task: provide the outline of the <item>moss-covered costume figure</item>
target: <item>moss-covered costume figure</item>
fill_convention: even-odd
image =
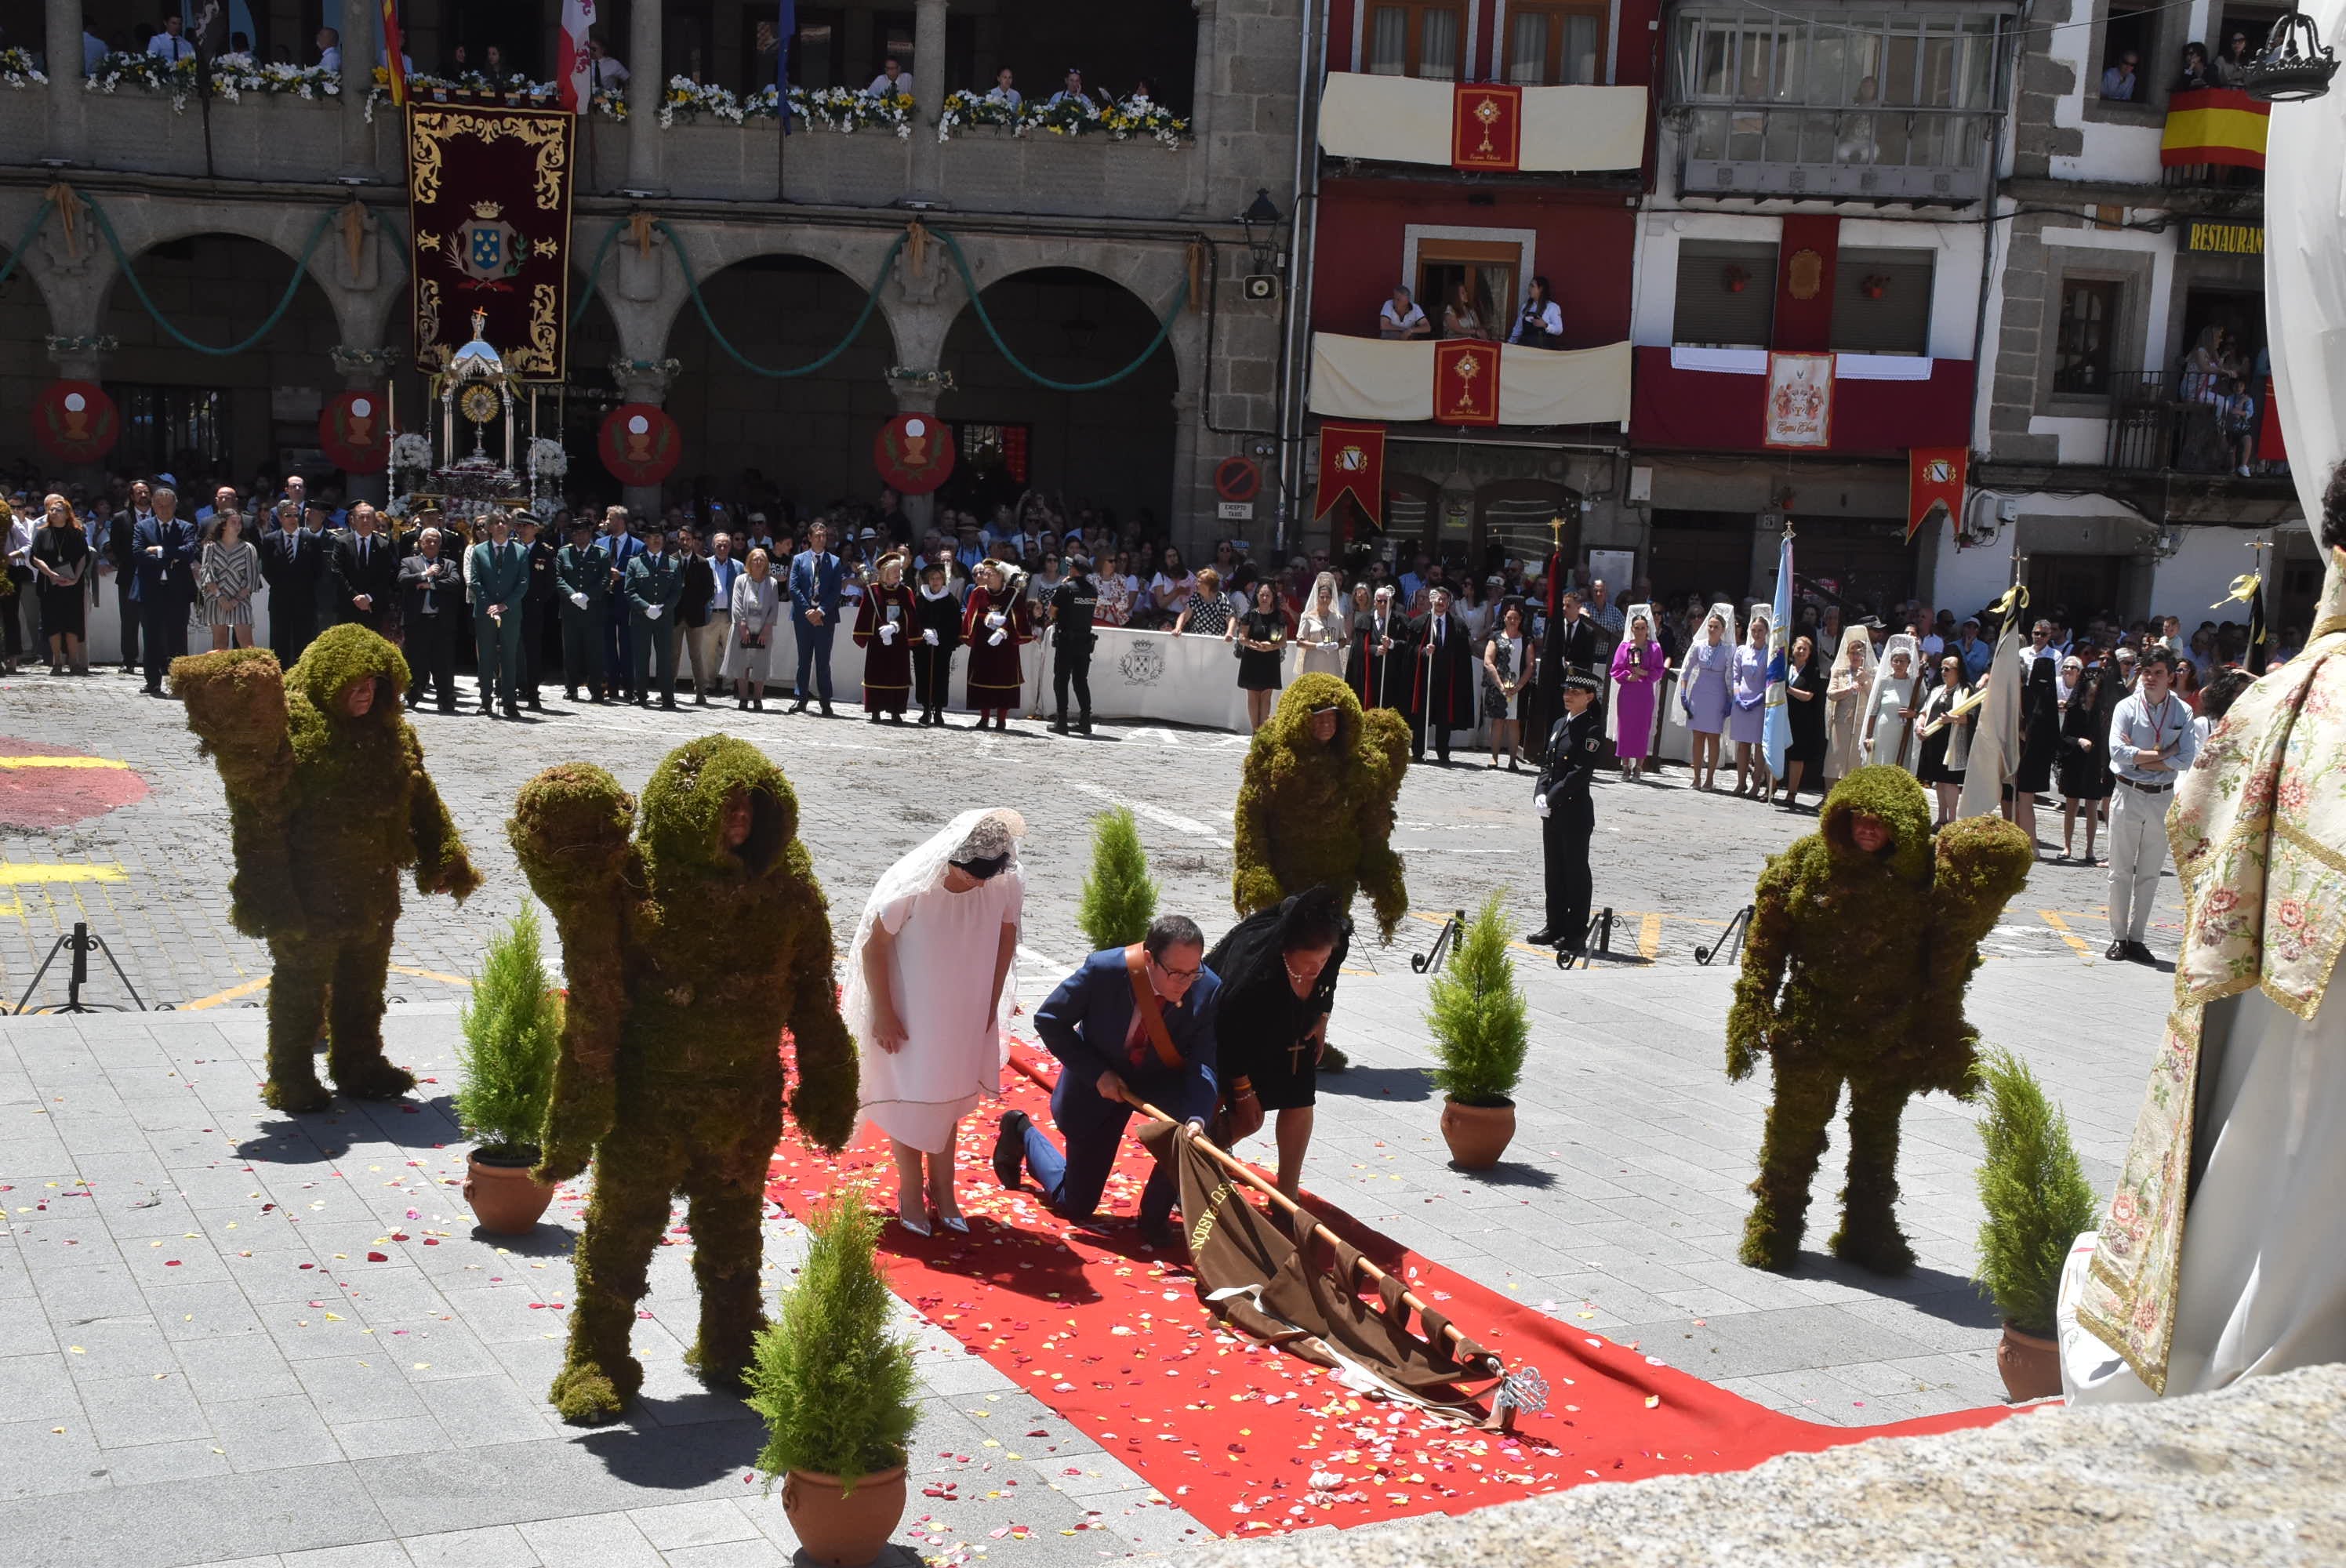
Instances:
[[[569,1179],[595,1159],[597,1174],[578,1245],[567,1356],[550,1394],[566,1420],[587,1424],[613,1418],[642,1381],[628,1343],[650,1257],[668,1222],[672,1193],[686,1195],[701,1302],[699,1337],[688,1360],[711,1388],[735,1388],[765,1322],[759,1300],[763,1180],[781,1129],[786,1084],[778,1045],[785,1024],[793,1033],[799,1079],[789,1110],[809,1140],[835,1153],[852,1133],[857,1102],[855,1049],[838,1012],[826,901],[797,833],[798,804],[785,776],[749,742],[712,734],[670,752],[645,789],[638,838],[637,803],[601,769],[580,763],[549,768],[523,788],[508,830],[524,871],[556,921],[570,995],[539,1179]]]
[[[1764,1053],[1772,1064],[1774,1087],[1740,1256],[1751,1267],[1786,1270],[1798,1256],[1813,1178],[1842,1084],[1850,1086],[1849,1160],[1841,1227],[1829,1243],[1834,1256],[1885,1275],[1909,1270],[1914,1257],[1894,1217],[1900,1121],[1908,1097],[1935,1089],[1967,1097],[1976,1089],[1976,1033],[1964,1019],[1963,997],[1983,939],[2025,879],[2035,853],[2025,833],[1994,817],[1965,818],[1940,832],[1933,854],[1931,809],[1917,780],[1895,766],[1855,769],[1826,798],[1819,829],[1771,859],[1756,886],[1752,921],[1728,1023],[1727,1072],[1736,1081],[1749,1075]]]
[[[226,785],[234,863],[230,919],[239,932],[268,942],[271,952],[266,1103],[280,1111],[320,1111],[332,1100],[317,1075],[313,1051],[322,1025],[328,1036],[328,1070],[338,1088],[359,1098],[395,1098],[414,1085],[412,1074],[384,1060],[380,1022],[393,935],[401,907],[399,870],[412,865],[417,891],[464,899],[482,882],[423,765],[423,748],[402,712],[410,673],[400,651],[376,633],[355,624],[333,627],[314,639],[289,672],[268,648],[235,649],[173,660],[171,684]]]
[[[1339,896],[1340,908],[1349,910],[1356,892],[1365,888],[1376,915],[1381,940],[1389,942],[1407,906],[1402,862],[1390,845],[1396,800],[1409,759],[1409,728],[1402,714],[1383,708],[1364,714],[1352,689],[1337,676],[1316,672],[1300,677],[1286,689],[1272,718],[1256,732],[1245,761],[1235,816],[1233,900],[1239,916],[1277,906],[1284,899],[1323,883]]]

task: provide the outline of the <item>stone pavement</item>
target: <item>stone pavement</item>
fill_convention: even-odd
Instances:
[[[736,714],[584,711],[523,725],[423,716],[427,758],[490,882],[465,908],[411,898],[399,930],[393,1037],[434,1098],[290,1122],[257,1104],[264,951],[225,928],[225,813],[176,706],[140,698],[132,681],[0,682],[0,734],[128,762],[151,788],[146,799],[62,830],[0,829],[0,983],[11,1005],[58,931],[85,917],[116,947],[141,993],[195,1012],[0,1023],[0,1177],[8,1216],[0,1290],[0,1539],[49,1543],[40,1562],[178,1565],[279,1553],[287,1563],[506,1562],[759,1562],[788,1549],[778,1504],[742,1481],[759,1429],[687,1380],[668,1322],[690,1323],[683,1247],[662,1253],[647,1337],[651,1400],[633,1427],[584,1438],[553,1421],[541,1399],[556,1353],[576,1200],[556,1206],[533,1247],[495,1251],[441,1181],[462,1164],[444,1108],[460,983],[524,892],[500,830],[515,788],[547,762],[591,757],[638,788],[667,748],[719,724],[760,741],[794,779],[814,860],[844,926],[881,868],[961,808],[1001,799],[1027,814],[1029,894],[1020,987],[1031,1004],[1082,951],[1074,914],[1093,815],[1110,800],[1134,804],[1167,907],[1227,921],[1227,833],[1243,738],[1113,727],[1090,742]],[[1425,1075],[1424,983],[1406,960],[1432,944],[1441,915],[1505,884],[1516,918],[1535,924],[1540,869],[1527,779],[1472,767],[1413,769],[1400,808],[1414,908],[1394,948],[1357,950],[1333,1033],[1360,1065],[1327,1080],[1306,1185],[1490,1288],[1808,1419],[1863,1425],[1996,1400],[1993,1314],[1974,1290],[1974,1113],[1944,1097],[1919,1101],[1906,1116],[1902,1210],[1923,1264],[1910,1279],[1883,1282],[1810,1253],[1789,1278],[1751,1272],[1733,1260],[1767,1089],[1723,1079],[1719,1032],[1733,970],[1693,962],[1745,899],[1762,860],[1813,820],[1667,784],[1598,788],[1597,890],[1630,961],[1560,972],[1543,952],[1517,953],[1535,1033],[1509,1162],[1481,1177],[1450,1170]],[[948,1560],[1089,1562],[1198,1538],[1201,1530],[985,1367],[929,1336],[920,1461],[962,1476],[923,1551]],[[2163,974],[2100,962],[2099,874],[2046,865],[2006,913],[1970,1003],[1988,1040],[2020,1047],[2068,1111],[2090,1179],[2106,1185],[2131,1127],[2168,990]],[[1837,1153],[1828,1153],[1814,1217],[1829,1232]],[[773,1219],[770,1257],[787,1258],[793,1227]],[[2164,907],[2152,945],[2170,952],[2177,911]],[[91,995],[120,999],[101,962]],[[102,1507],[88,1492],[138,1488]]]

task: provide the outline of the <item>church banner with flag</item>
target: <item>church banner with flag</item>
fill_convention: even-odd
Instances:
[[[1314,522],[1327,514],[1348,494],[1372,523],[1382,528],[1382,496],[1386,429],[1381,425],[1326,422],[1321,427],[1316,504],[1313,514]]]
[[[1793,532],[1789,520],[1781,541],[1770,627],[1763,740],[1768,769],[1779,779],[1785,776],[1789,739],[1788,654],[1792,607],[1793,557]]]
[[[1933,511],[1943,507],[1950,518],[1960,524],[1965,492],[1968,449],[1964,447],[1910,448],[1910,485],[1909,517],[1905,538],[1909,545]]]
[[[574,113],[584,114],[591,108],[589,33],[596,21],[596,0],[563,0],[556,73],[563,107]]]
[[[564,110],[417,105],[407,117],[412,293],[415,363],[428,372],[439,371],[471,335],[470,318],[476,310],[486,315],[484,335],[514,373],[525,380],[555,381],[565,375],[574,152],[577,116]]]

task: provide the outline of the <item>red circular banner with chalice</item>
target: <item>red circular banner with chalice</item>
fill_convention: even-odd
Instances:
[[[924,494],[935,491],[952,473],[955,460],[955,446],[950,427],[932,413],[901,413],[885,423],[874,437],[874,463],[883,482],[901,494]]]
[[[372,390],[349,391],[328,402],[321,412],[318,428],[321,449],[333,464],[347,474],[361,475],[380,473],[388,463],[390,436],[383,392]]]
[[[113,448],[119,437],[120,426],[117,406],[100,386],[87,382],[60,380],[46,384],[33,401],[32,420],[36,437],[51,455],[65,463],[96,462]]]
[[[645,402],[629,402],[614,409],[600,424],[597,445],[606,468],[627,484],[653,484],[668,477],[679,463],[682,454],[681,432],[676,422],[658,406]]]

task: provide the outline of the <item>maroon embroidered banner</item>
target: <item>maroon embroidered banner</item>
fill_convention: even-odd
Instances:
[[[1464,427],[1494,427],[1500,423],[1499,397],[1500,346],[1494,342],[1465,339],[1444,340],[1434,345],[1434,380],[1432,417],[1435,423]]]
[[[31,412],[35,434],[46,450],[58,460],[70,463],[91,463],[102,458],[117,442],[121,431],[117,408],[110,396],[94,382],[61,380],[46,383],[34,400]]]
[[[1522,130],[1522,87],[1513,84],[1463,84],[1454,88],[1452,162],[1456,168],[1486,171],[1515,172],[1519,170]]]
[[[471,335],[470,316],[476,308],[488,315],[484,337],[521,380],[558,381],[566,374],[574,137],[578,117],[566,112],[490,107],[414,106],[407,115],[412,291],[416,363],[428,372],[439,371]]]
[[[346,474],[361,475],[380,473],[388,463],[390,433],[385,414],[385,398],[379,389],[347,391],[326,403],[319,418],[320,446],[331,462]]]
[[[633,402],[620,405],[606,416],[598,430],[598,450],[607,469],[626,484],[652,484],[663,480],[677,468],[682,455],[681,432],[676,421],[656,403]]]

